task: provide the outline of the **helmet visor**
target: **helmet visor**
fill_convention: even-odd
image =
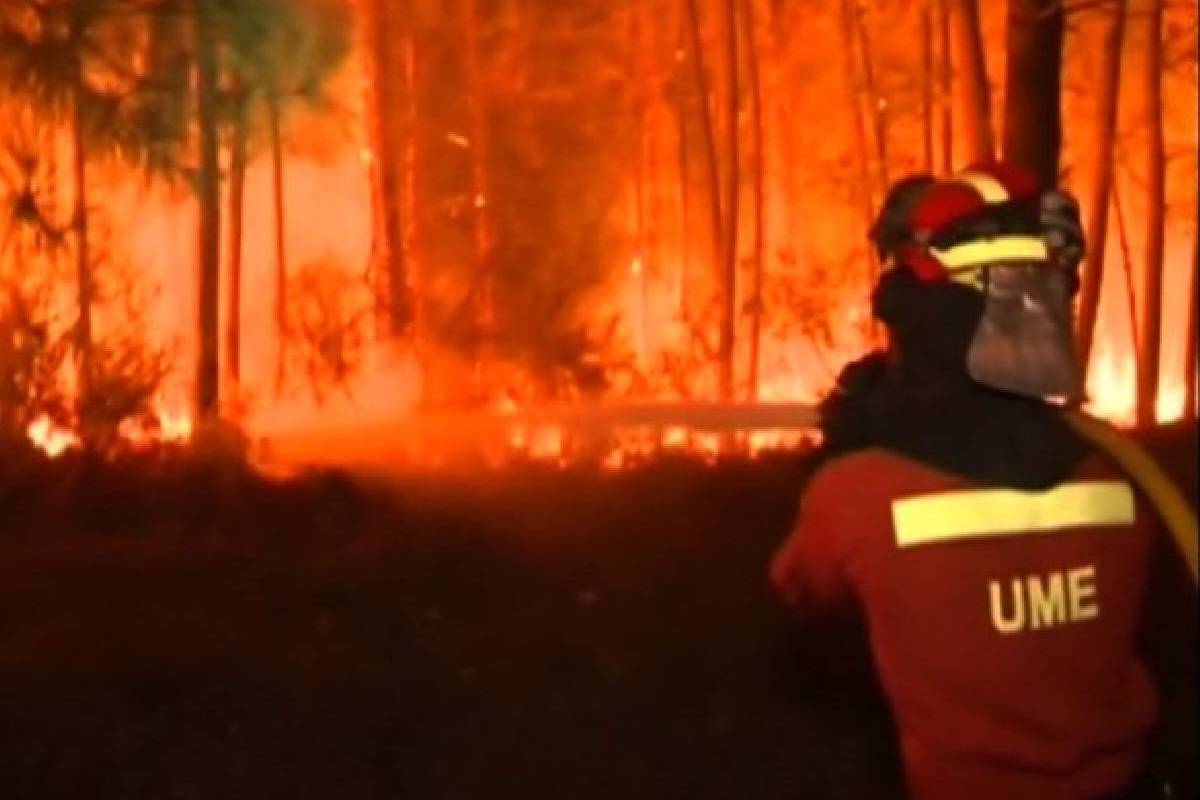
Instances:
[[[985,307],[968,352],[967,371],[975,381],[998,389],[1032,397],[1074,402],[1082,396],[1081,379],[1074,348],[1071,307],[1071,278],[1067,272],[1042,262],[1013,262],[979,267],[980,288],[985,296]]]

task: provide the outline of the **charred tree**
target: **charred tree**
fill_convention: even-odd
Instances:
[[[710,101],[709,78],[704,53],[698,4],[697,0],[684,0],[687,13],[693,70],[700,109],[701,135],[703,144],[709,199],[710,225],[712,241],[712,263],[720,278],[725,251],[721,186],[715,129]]]
[[[229,260],[226,342],[228,374],[232,387],[237,387],[241,378],[241,305],[245,182],[247,166],[247,146],[248,130],[245,92],[235,88],[232,99],[232,116],[230,124],[230,153],[228,209],[229,236],[228,240]]]
[[[864,230],[872,226],[874,215],[874,196],[870,174],[870,160],[866,117],[863,110],[861,97],[863,89],[858,61],[855,55],[855,39],[849,1],[843,0],[840,6],[843,62],[848,92],[848,100],[853,122],[855,152],[858,169],[859,186],[858,192],[863,214]],[[874,260],[874,251],[868,251],[871,262],[869,279],[872,280],[878,268]]]
[[[373,220],[371,254],[378,307],[390,336],[402,335],[410,322],[410,305],[405,291],[408,285],[407,266],[403,243],[405,230],[401,204],[402,164],[403,154],[400,114],[404,104],[400,84],[402,77],[396,4],[383,0],[363,0],[364,24],[366,34],[368,73],[368,130],[371,143],[371,167]]]
[[[81,405],[86,408],[90,396],[93,378],[93,346],[92,309],[94,294],[94,281],[89,243],[89,227],[86,138],[84,108],[86,90],[83,60],[84,43],[82,22],[75,13],[71,18],[70,41],[70,52],[74,54],[74,61],[70,64],[72,87],[70,130],[72,142],[74,193],[73,227],[75,234],[77,301],[78,315],[75,332],[77,359],[78,398]]]
[[[730,401],[733,397],[735,337],[737,317],[736,313],[738,250],[738,225],[740,186],[739,73],[738,64],[739,54],[738,41],[737,0],[724,0],[726,45],[725,49],[726,67],[728,128],[726,145],[728,162],[725,209],[725,234],[722,279],[722,312],[721,317],[719,390],[721,399]]]
[[[1162,85],[1163,64],[1162,51],[1164,0],[1150,0],[1148,12],[1148,41],[1143,75],[1145,96],[1144,122],[1147,133],[1146,170],[1146,199],[1147,217],[1141,322],[1142,326],[1137,387],[1137,420],[1140,427],[1154,424],[1159,386],[1162,292],[1165,227],[1165,154]]]
[[[495,291],[494,236],[489,203],[489,161],[490,145],[487,128],[488,102],[480,70],[480,48],[478,30],[477,0],[463,0],[462,15],[470,138],[469,144],[471,165],[470,205],[472,210],[475,257],[474,300],[477,378],[482,381],[482,370],[488,358],[495,335]]]
[[[268,106],[268,127],[272,164],[272,192],[274,216],[275,275],[276,287],[274,311],[278,338],[278,347],[275,391],[280,392],[286,378],[288,344],[290,331],[287,300],[288,272],[286,241],[286,222],[284,158],[279,106],[272,102]]]
[[[1061,144],[1061,81],[1064,26],[1064,12],[1061,0],[1009,0],[1006,41],[1006,93],[1003,149],[1006,160],[1032,170],[1046,187],[1056,185]]]
[[[418,148],[418,114],[417,55],[416,37],[410,32],[403,41],[403,64],[405,105],[401,218],[403,222],[400,268],[391,278],[391,302],[393,329],[397,333],[407,331],[414,340],[418,340],[421,321],[419,235],[417,206],[419,153]]]
[[[954,0],[951,16],[955,46],[959,64],[961,108],[967,143],[969,160],[973,162],[985,162],[994,159],[995,149],[991,115],[990,88],[986,68],[986,61],[980,25],[978,0]]]
[[[742,0],[742,18],[745,34],[746,58],[751,106],[753,149],[752,174],[754,198],[753,212],[754,216],[753,271],[750,305],[749,379],[748,398],[752,402],[758,400],[763,303],[763,288],[766,250],[765,189],[766,162],[760,39],[757,34],[757,20],[754,7],[755,0]]]
[[[922,136],[922,167],[928,174],[934,171],[934,85],[934,26],[932,0],[926,0],[922,4],[919,17],[921,46],[920,71]]]
[[[638,308],[636,324],[636,350],[639,366],[644,368],[647,364],[649,327],[648,314],[648,271],[650,251],[647,214],[649,173],[648,153],[649,97],[651,93],[651,60],[648,55],[649,39],[645,17],[645,1],[639,0],[633,10],[631,21],[632,26],[630,63],[633,67],[630,84],[631,100],[637,130],[633,177],[635,253],[632,268],[638,291]]]
[[[888,163],[888,112],[886,99],[881,95],[876,77],[871,41],[868,35],[863,9],[858,0],[846,0],[846,11],[851,29],[853,41],[859,52],[864,83],[865,97],[870,113],[874,141],[879,197],[885,196],[890,181]]]
[[[1184,349],[1184,401],[1183,412],[1184,418],[1195,418],[1197,414],[1197,342],[1198,334],[1197,285],[1200,280],[1200,225],[1198,225],[1195,234],[1192,264],[1192,277],[1189,285],[1187,337]]]
[[[1104,270],[1110,200],[1113,180],[1114,148],[1118,111],[1120,76],[1126,12],[1126,0],[1114,0],[1114,5],[1108,20],[1103,40],[1095,121],[1093,181],[1087,223],[1087,235],[1090,242],[1082,274],[1077,324],[1077,338],[1079,357],[1085,380],[1092,351]]]
[[[943,174],[949,174],[953,168],[953,145],[954,141],[953,118],[953,72],[949,0],[937,0],[937,16],[939,48],[939,101],[941,116],[941,157],[940,168]]]
[[[198,351],[196,382],[196,417],[199,422],[210,421],[217,416],[219,392],[218,349],[218,300],[220,265],[220,215],[218,122],[216,104],[217,82],[217,45],[209,4],[203,0],[193,0],[196,59],[197,113],[200,161],[197,182],[199,205],[199,244]]]
[[[686,105],[681,98],[676,106],[675,113],[677,129],[677,160],[680,220],[680,263],[678,279],[677,313],[680,320],[687,324],[690,318],[688,282],[691,274],[691,235],[692,211],[690,157],[690,141]]]

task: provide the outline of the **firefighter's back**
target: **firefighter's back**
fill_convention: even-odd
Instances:
[[[910,786],[916,798],[1089,798],[1123,784],[1141,763],[1143,744],[1156,715],[1155,691],[1136,653],[1135,640],[1154,522],[1126,479],[1099,455],[1087,458],[1070,478],[1045,491],[1031,492],[977,485],[883,449],[871,449],[840,459],[822,470],[823,496],[853,498],[839,507],[839,528],[856,533],[845,566],[867,613],[876,663],[896,713]]]

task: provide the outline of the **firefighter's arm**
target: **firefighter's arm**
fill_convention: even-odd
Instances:
[[[842,505],[847,500],[837,486],[836,476],[827,469],[818,473],[812,480],[802,499],[796,521],[790,534],[772,560],[769,577],[771,583],[784,602],[797,611],[807,611],[837,605],[850,598],[851,590],[845,571],[848,536],[852,534],[839,519]]]

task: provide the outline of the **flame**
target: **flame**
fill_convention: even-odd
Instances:
[[[74,432],[58,425],[47,416],[43,416],[30,423],[26,431],[29,441],[51,458],[57,458],[69,450],[79,446],[80,440]]]

